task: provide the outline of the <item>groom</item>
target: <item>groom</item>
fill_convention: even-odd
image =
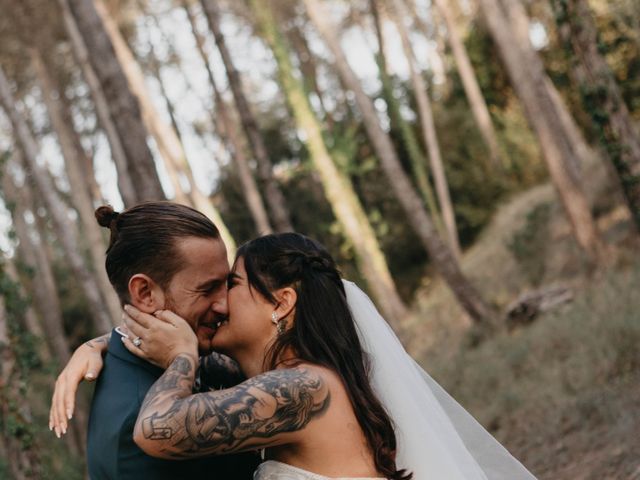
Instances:
[[[118,214],[109,207],[101,207],[95,212],[98,222],[111,230],[111,238],[106,257],[106,269],[110,280],[122,303],[129,303],[148,314],[163,309],[170,309],[186,319],[197,334],[201,352],[210,352],[209,342],[215,332],[216,324],[227,316],[227,278],[229,271],[226,249],[214,224],[200,212],[182,205],[166,202],[150,202],[135,206]],[[133,355],[125,349],[120,338],[122,334],[117,328],[110,336],[103,369],[96,386],[89,419],[87,456],[89,473],[92,480],[175,479],[187,478],[228,479],[250,479],[258,463],[255,455],[250,453],[183,461],[169,461],[147,456],[133,441],[133,429],[142,402],[149,388],[164,373],[161,369]],[[201,362],[202,388],[230,386],[241,382],[241,376],[229,360],[214,353]],[[101,350],[100,340],[96,339],[81,347]]]

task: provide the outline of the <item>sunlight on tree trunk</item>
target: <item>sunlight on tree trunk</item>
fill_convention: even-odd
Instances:
[[[245,95],[240,75],[235,66],[220,27],[220,12],[215,0],[200,0],[226,70],[229,86],[232,92],[237,110],[255,159],[258,165],[257,169],[259,177],[263,184],[266,201],[269,207],[275,229],[280,232],[290,231],[294,230],[291,223],[290,214],[285,198],[273,174],[273,167],[262,135]]]
[[[453,254],[439,236],[419,197],[402,167],[389,137],[380,125],[372,101],[364,92],[355,74],[351,69],[338,43],[338,38],[326,21],[327,15],[321,11],[317,0],[304,0],[308,14],[335,58],[336,65],[345,85],[354,93],[356,102],[363,117],[363,122],[369,137],[394,192],[405,212],[410,223],[438,270],[452,290],[460,303],[473,320],[478,323],[487,323],[495,314],[487,305],[476,290],[462,273]]]
[[[383,253],[380,248],[374,232],[348,178],[335,165],[324,142],[320,125],[311,108],[300,81],[295,78],[288,52],[275,26],[275,22],[268,6],[258,0],[251,1],[258,24],[273,52],[277,62],[282,86],[298,126],[305,134],[305,141],[315,166],[320,175],[326,196],[346,236],[353,245],[356,253],[358,264],[377,301],[390,323],[397,328],[407,313],[406,307],[397,292]]]

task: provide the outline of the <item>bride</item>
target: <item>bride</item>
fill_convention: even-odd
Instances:
[[[352,283],[342,281],[331,257],[322,246],[300,234],[264,235],[240,247],[229,279],[228,292],[229,320],[219,325],[210,347],[235,359],[248,380],[230,389],[192,394],[198,366],[197,338],[186,322],[170,311],[157,312],[155,318],[128,306],[126,324],[136,342],[122,338],[129,351],[167,369],[147,393],[137,420],[134,435],[135,442],[148,454],[165,458],[181,459],[261,449],[265,460],[255,473],[255,480],[319,480],[332,478],[371,479],[531,479],[535,478],[499,444],[407,355],[399,342],[366,295]]]

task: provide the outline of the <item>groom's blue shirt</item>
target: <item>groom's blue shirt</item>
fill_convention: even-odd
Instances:
[[[155,458],[144,453],[133,441],[133,431],[138,414],[147,391],[162,374],[163,370],[131,354],[123,345],[119,334],[113,330],[104,362],[104,367],[97,382],[91,407],[88,432],[87,460],[90,480],[138,480],[142,479],[167,480],[171,479],[204,480],[251,479],[257,464],[254,454],[238,454],[192,460],[175,461]]]

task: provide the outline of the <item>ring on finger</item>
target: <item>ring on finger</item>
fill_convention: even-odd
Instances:
[[[136,337],[132,342],[134,346],[139,347],[140,347],[141,343],[142,343],[142,339],[140,337]]]

